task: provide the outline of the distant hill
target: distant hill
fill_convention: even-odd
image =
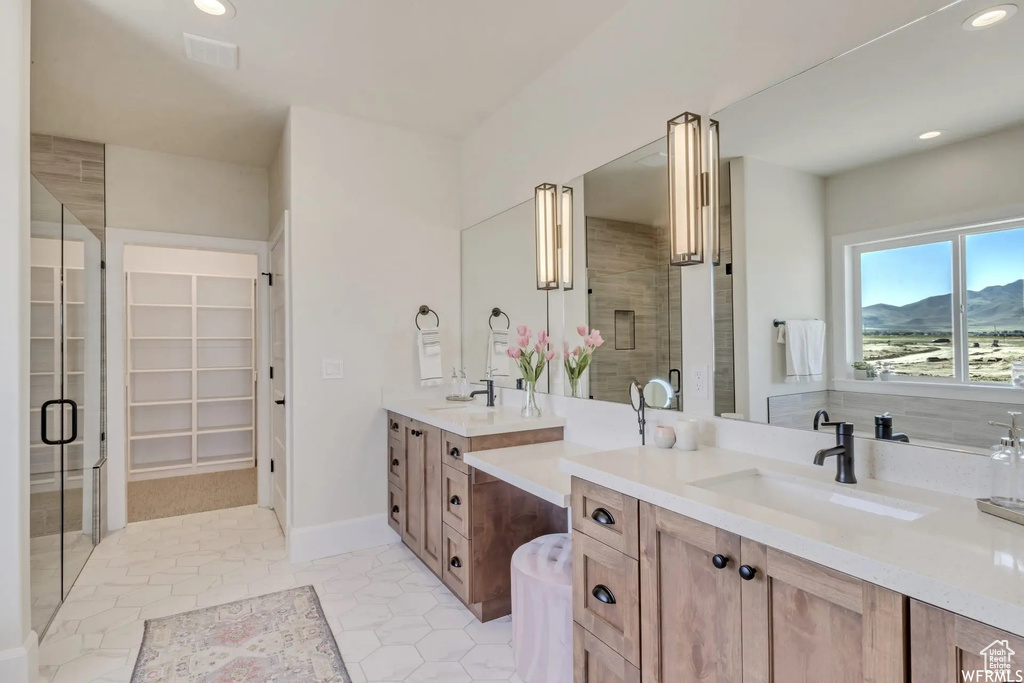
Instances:
[[[876,304],[862,308],[863,329],[890,332],[934,332],[951,331],[952,313],[950,296],[931,297],[903,306]],[[967,304],[971,330],[990,331],[994,329],[999,331],[1024,329],[1024,278],[1005,285],[988,287],[980,291],[969,291]]]

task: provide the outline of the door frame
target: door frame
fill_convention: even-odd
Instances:
[[[286,209],[282,213],[266,245],[267,261],[267,271],[272,271],[270,255],[274,248],[280,244],[284,246],[285,282],[285,391],[286,402],[284,406],[285,417],[285,504],[283,532],[287,541],[290,535],[293,517],[292,513],[293,507],[293,408],[293,380],[291,352],[292,348],[292,303],[290,282],[291,274],[290,211]],[[269,472],[269,460],[272,450],[269,410],[268,405],[267,451],[268,505],[273,505],[272,476]],[[271,303],[268,287],[266,308],[267,326],[267,367],[270,363],[270,323]],[[272,393],[272,387],[268,380],[267,388],[269,404]]]
[[[108,525],[110,531],[122,528],[127,524],[127,474],[125,373],[127,368],[126,345],[124,246],[145,246],[252,254],[256,256],[258,274],[268,270],[268,243],[264,241],[115,228],[106,228],[107,366],[107,493],[106,497]],[[269,422],[270,418],[269,341],[269,294],[266,278],[257,275],[256,302],[256,365],[257,371],[256,404],[256,421],[257,505],[265,508],[271,505],[269,463],[270,459]]]

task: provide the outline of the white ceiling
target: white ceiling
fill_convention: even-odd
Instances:
[[[203,14],[188,0],[34,0],[32,19],[32,123],[33,131],[266,167],[273,160],[288,105],[301,105],[460,139],[568,52],[629,0],[517,0],[513,3],[481,0],[233,0],[238,14],[228,21]],[[184,55],[183,31],[238,44],[240,69],[231,72],[188,61]]]
[[[714,115],[721,123],[722,157],[749,156],[824,176],[998,130],[1024,122],[1024,12],[988,30],[965,32],[960,25],[977,11],[998,3],[993,0],[967,0],[729,107]],[[927,141],[918,140],[919,133],[936,129],[945,131],[941,137]]]
[[[584,195],[586,216],[658,227],[667,227],[669,221],[668,210],[667,139],[663,138],[596,169],[584,175]]]

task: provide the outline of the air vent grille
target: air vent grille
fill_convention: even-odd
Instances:
[[[238,69],[238,45],[214,40],[196,35],[184,33],[186,56],[191,60],[205,64],[223,68]]]

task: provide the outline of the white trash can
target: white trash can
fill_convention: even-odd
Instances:
[[[542,536],[518,548],[511,559],[512,583],[512,610],[514,659],[518,675],[526,683],[573,683],[572,567],[571,537],[567,533]]]

